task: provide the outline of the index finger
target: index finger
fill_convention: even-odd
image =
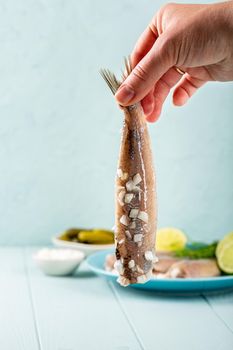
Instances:
[[[152,47],[158,36],[157,30],[155,26],[151,23],[144,31],[139,38],[130,56],[131,57],[132,67],[134,68],[141,60],[150,50]]]

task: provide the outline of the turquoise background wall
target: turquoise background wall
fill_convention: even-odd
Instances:
[[[49,244],[50,237],[71,226],[93,226],[112,227],[114,219],[114,180],[118,154],[122,116],[105,84],[98,73],[100,67],[108,67],[118,73],[122,66],[123,56],[129,54],[136,40],[155,12],[164,2],[160,1],[111,0],[93,1],[10,0],[0,3],[0,244]],[[159,122],[150,126],[157,176],[159,211],[159,227],[171,225],[182,228],[194,239],[215,239],[233,229],[233,135],[233,83],[211,83],[201,89],[184,108],[173,107],[170,99],[166,102],[162,117]]]

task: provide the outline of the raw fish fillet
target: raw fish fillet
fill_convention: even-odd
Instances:
[[[164,275],[164,277],[169,278],[195,278],[212,277],[219,276],[221,273],[218,267],[217,263],[215,259],[200,259],[198,260],[184,260],[177,262],[173,264],[172,265]],[[158,276],[161,277],[163,276]]]

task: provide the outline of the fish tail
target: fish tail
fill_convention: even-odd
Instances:
[[[113,94],[114,96],[121,84],[121,82],[117,80],[117,79],[114,73],[107,69],[101,69],[100,72],[101,75],[109,87]]]
[[[103,78],[109,87],[113,94],[114,96],[122,83],[132,71],[132,65],[131,61],[130,56],[124,58],[125,71],[122,74],[122,81],[119,81],[116,77],[114,73],[107,69],[100,69],[100,73]]]

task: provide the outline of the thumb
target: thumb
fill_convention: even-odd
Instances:
[[[155,42],[151,49],[135,67],[127,78],[120,87],[117,92],[115,96],[118,103],[123,106],[127,106],[135,103],[140,101],[151,91],[158,80],[174,65],[175,59],[174,55],[172,53],[172,49],[171,40],[169,40],[167,35],[161,34]]]

